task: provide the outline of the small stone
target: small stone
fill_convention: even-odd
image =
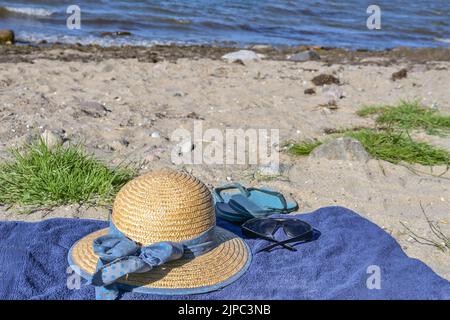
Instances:
[[[340,84],[340,80],[334,76],[329,74],[321,74],[317,76],[315,76],[311,81],[315,84],[313,85],[319,86],[335,84]]]
[[[126,138],[122,138],[120,141],[120,143],[126,147],[128,147],[130,143]]]
[[[311,152],[310,157],[313,158],[324,158],[330,160],[364,161],[368,161],[370,157],[368,153],[363,146],[359,141],[348,137],[341,137],[323,144],[317,147]]]
[[[117,140],[112,142],[108,145],[110,150],[113,151],[120,151],[124,149],[129,146],[129,141],[125,139],[122,139],[118,141]]]
[[[329,110],[334,110],[338,109],[337,101],[335,99],[331,98],[330,98],[325,105],[325,107],[331,109]]]
[[[99,35],[102,37],[116,37],[127,36],[131,36],[132,34],[130,32],[126,31],[117,31],[113,32],[103,32]]]
[[[63,144],[63,139],[57,134],[49,130],[45,130],[41,135],[41,138],[48,148],[49,149],[53,149]]]
[[[317,52],[309,50],[308,51],[304,51],[299,53],[294,54],[288,57],[289,60],[297,62],[301,62],[313,60],[320,60],[320,56]]]
[[[162,147],[156,147],[154,148],[148,152],[148,153],[144,158],[146,162],[151,162],[157,160],[159,160],[162,154],[167,151],[167,149]]]
[[[304,90],[304,94],[309,95],[317,94],[316,93],[316,92],[314,88],[308,88]]]
[[[109,64],[108,64],[101,70],[104,72],[110,72],[114,70],[114,69],[113,65]]]
[[[195,112],[191,112],[185,116],[190,119],[200,120],[204,120],[204,118],[200,116],[200,115]]]
[[[281,174],[281,169],[279,163],[273,162],[266,165],[260,166],[257,170],[258,173],[263,176],[277,176]]]
[[[411,243],[415,242],[414,238],[411,237],[411,236],[407,236],[409,237],[405,240],[410,243]]]
[[[174,97],[183,97],[187,95],[187,93],[182,91],[177,88],[167,88],[165,91],[170,94]]]
[[[325,115],[329,115],[332,114],[332,110],[331,109],[327,107],[323,107],[322,109],[322,113]]]
[[[230,63],[234,62],[238,60],[240,60],[244,63],[250,61],[259,61],[264,56],[260,54],[258,54],[250,50],[240,50],[238,51],[226,54],[221,58]]]
[[[189,140],[185,140],[187,141],[183,141],[176,145],[177,151],[177,152],[179,155],[191,152],[193,149],[194,151],[195,145]]]
[[[123,149],[125,147],[118,141],[114,141],[110,143],[106,147],[105,149],[112,151],[119,151]]]
[[[154,138],[160,138],[161,136],[160,132],[156,131],[155,131],[151,133],[151,137]]]
[[[257,44],[250,47],[254,50],[269,50],[273,48],[269,45],[259,44]]]
[[[407,69],[404,68],[398,71],[393,73],[391,77],[392,80],[394,81],[402,79],[407,77]]]
[[[341,88],[338,86],[334,84],[330,85],[325,85],[322,90],[322,94],[323,93],[331,99],[335,100],[336,101],[343,98],[344,96],[344,94]]]
[[[99,118],[106,115],[107,113],[111,111],[106,108],[103,104],[93,101],[80,101],[80,106],[81,112],[85,114],[94,118]]]
[[[3,44],[13,44],[15,41],[15,36],[13,31],[8,29],[3,29],[5,30],[0,30],[0,45]]]

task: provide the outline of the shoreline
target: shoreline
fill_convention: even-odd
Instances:
[[[142,62],[157,62],[162,60],[173,61],[184,58],[189,59],[206,59],[219,60],[224,55],[231,52],[241,50],[251,50],[264,55],[264,60],[289,61],[288,56],[302,51],[311,50],[317,52],[321,57],[320,61],[327,64],[373,65],[386,66],[406,62],[416,64],[425,64],[432,61],[450,62],[450,47],[446,48],[438,47],[434,48],[430,47],[417,48],[409,47],[399,47],[375,51],[363,49],[352,49],[302,45],[286,47],[278,47],[263,45],[255,45],[245,48],[208,45],[156,45],[149,47],[123,45],[104,47],[97,45],[63,44],[17,44],[0,46],[0,63],[13,62],[31,62],[36,59],[58,60],[63,61],[80,61],[85,62],[112,59],[136,59]],[[52,52],[59,52],[54,56]]]

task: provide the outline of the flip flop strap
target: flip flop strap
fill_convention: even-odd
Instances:
[[[287,208],[287,202],[285,198],[281,193],[274,191],[263,189],[253,187],[247,188],[238,183],[231,183],[220,187],[214,188],[213,192],[215,197],[221,202],[226,202],[221,195],[222,192],[226,190],[236,189],[243,195],[248,198],[250,195],[250,191],[254,191],[253,190],[265,193],[279,198],[283,208],[269,208],[262,210],[258,210],[250,212],[244,212],[235,208],[234,209],[239,214],[226,214],[222,212],[218,212],[218,216],[219,216],[230,221],[238,222],[245,221],[251,218],[256,217],[264,217],[270,214],[275,213],[286,214],[294,211],[298,209],[298,205],[296,201],[295,203],[296,205],[292,208]]]
[[[260,189],[254,188],[250,188],[247,190],[258,190],[258,192],[263,192],[279,199],[282,205],[282,208],[276,207],[260,207],[254,202],[247,198],[242,195],[237,195],[232,197],[229,201],[230,207],[240,214],[251,215],[255,217],[264,217],[269,214],[276,213],[288,213],[293,211],[297,209],[299,205],[295,202],[295,207],[288,208],[287,203],[284,197],[281,193],[269,190]]]
[[[287,204],[287,202],[283,194],[279,192],[263,189],[252,187],[247,189],[248,192],[252,191],[256,191],[264,193],[277,197],[280,201],[283,207],[284,208],[270,208],[270,207],[266,209],[261,211],[261,213],[270,211],[274,211],[280,213],[288,213],[294,211],[298,208],[298,205],[295,201],[296,205],[295,208],[288,209]]]
[[[231,183],[220,187],[214,188],[213,192],[216,198],[220,200],[220,202],[225,202],[222,196],[221,195],[222,192],[226,190],[236,189],[242,194],[247,197],[251,196],[250,195],[250,193],[247,188],[238,183]]]
[[[217,216],[218,216],[226,220],[233,222],[243,222],[252,218],[254,218],[255,217],[251,214],[246,213],[242,212],[239,211],[237,214],[229,214],[222,212],[217,212]]]

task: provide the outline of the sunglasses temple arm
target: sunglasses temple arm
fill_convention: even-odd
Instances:
[[[276,245],[274,246],[280,245],[283,247],[292,251],[296,251],[296,249],[288,244],[287,243],[283,244],[275,239],[264,235],[253,231],[247,228],[245,228],[246,231],[258,237],[263,239],[274,243]],[[258,252],[260,251],[262,250],[258,250]]]
[[[266,251],[270,250],[270,249],[278,246],[279,244],[282,247],[291,251],[297,251],[297,249],[296,248],[285,244],[275,243],[273,244],[268,246],[257,250],[256,253],[263,252],[261,251]]]
[[[278,241],[272,238],[259,235],[262,238],[268,241],[270,241],[274,243],[271,245],[269,245],[274,247],[280,245],[285,248],[291,250],[296,251],[296,249],[288,244],[287,243],[283,243],[283,241]],[[258,252],[263,250],[261,249],[262,250],[258,250]]]
[[[272,249],[279,245],[283,246],[283,247],[287,245],[287,243],[299,241],[306,237],[310,232],[308,232],[306,233],[301,235],[290,239],[282,240],[284,241],[279,241],[276,243],[274,243],[259,250],[260,251],[267,251]],[[290,248],[295,249],[294,247],[290,246],[289,246]]]

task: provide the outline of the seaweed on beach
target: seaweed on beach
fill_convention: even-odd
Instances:
[[[400,222],[403,227],[408,231],[410,237],[415,241],[420,244],[437,247],[441,252],[450,252],[450,236],[444,234],[439,224],[431,220],[426,213],[423,207],[422,203],[420,203],[420,207],[423,214],[426,220],[430,230],[433,236],[431,237],[420,236],[405,224],[402,222]]]

